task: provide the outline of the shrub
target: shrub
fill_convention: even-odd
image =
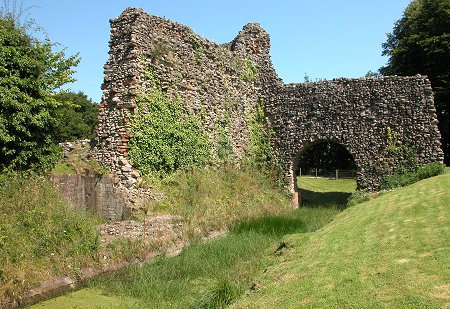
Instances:
[[[415,172],[411,172],[401,173],[397,172],[396,174],[389,176],[384,179],[381,184],[381,189],[390,189],[410,185],[420,180],[438,175],[444,173],[445,169],[445,165],[441,163],[437,162],[433,162],[422,166],[418,168]]]
[[[371,194],[365,191],[359,190],[352,193],[352,195],[348,198],[347,205],[349,206],[353,206],[370,200],[371,198]]]
[[[438,162],[434,162],[423,166],[418,169],[417,174],[418,179],[420,180],[428,178],[442,174],[445,172],[445,164],[443,164]]]

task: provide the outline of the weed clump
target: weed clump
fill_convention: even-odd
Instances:
[[[152,201],[146,206],[151,212],[161,214],[170,214],[182,216],[185,220],[186,233],[190,236],[203,236],[210,232],[229,228],[232,224],[243,221],[249,218],[256,218],[271,214],[279,214],[291,209],[290,201],[287,193],[280,189],[272,180],[253,169],[239,168],[231,166],[225,166],[218,168],[196,168],[178,171],[160,181],[156,186],[165,194],[166,198],[161,201]]]

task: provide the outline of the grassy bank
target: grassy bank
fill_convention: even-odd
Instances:
[[[252,286],[254,277],[268,265],[267,255],[281,255],[286,249],[279,239],[286,234],[312,232],[326,225],[339,211],[335,208],[301,208],[286,214],[275,216],[266,216],[255,219],[249,219],[232,227],[229,235],[203,243],[197,243],[189,246],[179,256],[167,258],[163,257],[148,263],[141,267],[133,267],[124,272],[91,283],[88,289],[81,290],[37,305],[34,308],[97,308],[101,307],[116,308],[220,308],[235,301]]]
[[[400,188],[365,203],[349,208],[337,216],[333,222],[317,233],[289,235],[283,239],[290,247],[281,257],[271,256],[272,266],[265,272],[260,274],[257,280],[258,289],[247,292],[246,296],[232,306],[232,308],[425,308],[444,308],[450,305],[449,287],[450,277],[449,259],[450,175],[448,169],[446,174],[421,181],[408,187]]]
[[[189,239],[205,235],[211,231],[226,229],[237,222],[244,221],[248,219],[283,213],[291,209],[290,199],[286,191],[278,187],[269,179],[252,169],[238,169],[228,166],[217,169],[209,168],[178,172],[158,183],[157,188],[167,196],[162,201],[149,203],[146,207],[146,211],[156,214],[167,214],[178,215],[184,218],[184,228]],[[149,181],[153,185],[155,181]]]
[[[88,214],[75,211],[70,211],[53,184],[43,177],[2,176],[0,186],[0,299],[16,298],[20,299],[24,291],[56,276],[65,275],[75,278],[84,267],[101,265],[102,248],[99,244],[99,234],[95,226],[101,222]],[[286,193],[274,186],[269,180],[255,172],[227,167],[227,168],[194,170],[173,175],[158,184],[158,189],[164,191],[166,197],[163,201],[146,205],[146,210],[156,215],[169,214],[182,216],[183,240],[190,241],[197,239],[215,230],[227,229],[239,223],[273,214],[285,213],[291,206]],[[111,260],[118,262],[122,260],[133,261],[152,250],[165,250],[151,246],[144,247],[147,240],[143,238],[131,239],[119,239],[107,248]]]
[[[302,206],[312,207],[316,205],[323,207],[335,207],[346,208],[348,199],[356,189],[356,181],[353,179],[334,179],[326,178],[300,177],[297,179],[301,194],[302,202]]]
[[[38,176],[22,177],[16,176],[3,176],[0,183],[0,299],[19,297],[27,289],[53,276],[63,274],[76,275],[81,268],[97,263],[98,242],[99,238],[95,226],[100,222],[89,215],[79,212],[67,210],[67,206],[50,181]]]

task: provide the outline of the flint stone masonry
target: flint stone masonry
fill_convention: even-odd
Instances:
[[[332,141],[344,146],[353,157],[357,166],[357,180],[359,188],[377,190],[383,177],[392,172],[398,158],[392,158],[387,155],[387,128],[391,128],[399,142],[415,148],[419,162],[423,164],[443,160],[443,153],[440,148],[440,133],[438,129],[432,91],[430,82],[424,76],[404,77],[392,76],[381,78],[348,79],[344,78],[316,83],[290,84],[282,86],[266,103],[266,107],[271,117],[271,124],[277,133],[274,141],[280,161],[287,176],[291,181],[292,189],[296,191],[296,179],[295,175],[301,154],[309,147],[323,141]]]
[[[257,24],[248,24],[231,43],[221,45],[211,42],[195,34],[188,27],[157,17],[148,15],[140,9],[127,9],[116,19],[111,21],[110,56],[105,66],[105,75],[102,87],[104,95],[101,104],[97,134],[98,142],[96,147],[98,159],[102,164],[118,174],[124,184],[131,187],[140,175],[132,175],[131,162],[127,161],[129,135],[130,116],[137,111],[136,96],[149,90],[149,82],[144,73],[150,69],[161,82],[162,88],[173,98],[179,97],[183,100],[185,109],[193,112],[202,118],[204,128],[212,141],[218,141],[218,127],[223,127],[229,137],[237,160],[241,158],[248,143],[248,131],[247,118],[261,99],[271,92],[267,85],[281,85],[281,81],[277,76],[272,66],[269,53],[270,43],[268,34]],[[257,72],[252,72],[251,68],[257,68]]]
[[[161,83],[162,88],[173,98],[180,97],[186,110],[201,116],[203,126],[211,141],[218,141],[218,128],[224,129],[229,136],[237,162],[241,159],[248,146],[248,117],[260,103],[266,108],[269,124],[276,132],[273,142],[275,153],[293,192],[296,190],[295,172],[299,157],[305,149],[321,141],[332,141],[342,144],[353,156],[358,169],[358,188],[377,190],[382,177],[392,172],[392,166],[396,163],[394,159],[386,157],[387,126],[394,131],[399,142],[408,143],[417,148],[419,162],[442,161],[443,157],[439,142],[440,134],[438,130],[431,86],[425,76],[348,79],[299,84],[283,84],[274,69],[270,57],[270,39],[268,33],[255,23],[247,24],[232,42],[220,45],[209,41],[199,36],[186,26],[158,17],[152,16],[139,9],[127,8],[117,19],[111,20],[111,34],[109,58],[104,68],[103,98],[99,116],[96,151],[99,162],[117,174],[125,186],[132,187],[140,176],[127,159],[130,136],[130,116],[137,112],[136,97],[140,94],[152,90],[145,72],[149,70]]]

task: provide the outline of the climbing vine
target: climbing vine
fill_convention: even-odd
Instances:
[[[413,172],[418,169],[419,165],[417,158],[417,154],[415,148],[409,144],[403,143],[399,143],[396,136],[395,132],[389,127],[386,128],[387,142],[387,157],[393,158],[397,161],[394,171],[397,174],[403,174],[409,172]]]
[[[133,163],[143,175],[152,174],[161,178],[177,170],[194,166],[202,166],[208,163],[210,159],[210,144],[207,136],[201,128],[200,121],[195,115],[183,112],[181,99],[172,99],[161,89],[160,82],[154,75],[151,70],[147,70],[146,76],[152,87],[147,93],[139,95],[136,100],[138,111],[131,119],[131,128],[132,138],[129,144],[130,149],[129,156]]]
[[[249,146],[247,156],[249,164],[265,174],[273,177],[274,178],[279,178],[279,172],[277,167],[275,153],[272,144],[272,139],[275,134],[274,130],[269,127],[266,120],[266,114],[263,106],[258,106],[254,112],[248,116],[249,132]]]
[[[229,135],[229,131],[231,126],[231,121],[228,113],[225,113],[224,118],[218,129],[217,127],[218,135],[216,150],[217,156],[220,161],[224,163],[230,163],[234,158],[234,153],[231,140]]]
[[[252,82],[256,81],[256,80],[258,76],[258,71],[257,67],[254,66],[251,60],[247,59],[245,59],[244,64],[244,71],[241,76],[241,79],[247,82],[253,83]]]

